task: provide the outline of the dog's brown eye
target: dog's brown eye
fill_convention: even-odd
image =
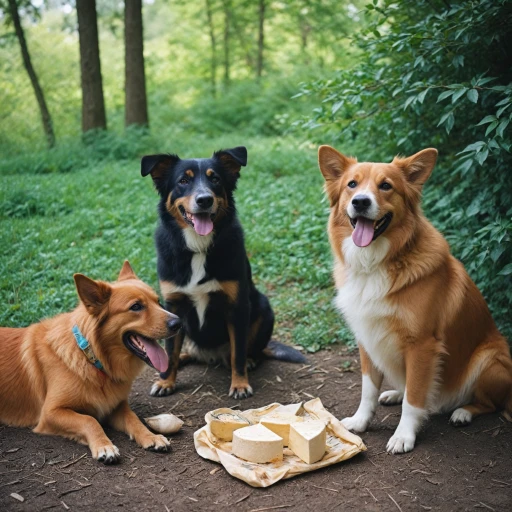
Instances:
[[[211,178],[211,182],[215,184],[217,184],[221,181],[220,180],[217,176],[212,176]]]
[[[348,187],[351,188],[356,188],[357,186],[357,185],[356,181],[352,180],[348,183]]]
[[[135,302],[130,308],[131,311],[135,311],[136,312],[141,311],[143,309],[143,305],[139,302]]]
[[[380,184],[379,188],[382,190],[387,191],[392,189],[392,187],[388,182],[384,182]]]
[[[186,178],[182,178],[179,180],[179,184],[184,185],[188,184],[188,180]]]

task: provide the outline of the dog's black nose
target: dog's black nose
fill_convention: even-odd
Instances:
[[[171,333],[175,333],[178,332],[182,325],[182,324],[181,320],[177,317],[176,317],[169,319],[167,323],[168,328]]]
[[[213,202],[213,196],[209,194],[203,194],[196,196],[196,202],[199,207],[204,208],[208,208],[212,206]]]
[[[352,200],[352,204],[354,208],[357,212],[362,212],[366,210],[371,204],[371,200],[368,196],[360,195],[356,195]]]

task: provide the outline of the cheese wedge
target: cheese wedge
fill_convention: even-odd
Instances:
[[[261,424],[256,424],[251,426],[239,429],[233,433],[232,452],[236,456],[249,462],[260,463],[277,462],[283,460],[283,439]]]
[[[315,420],[294,423],[290,425],[289,442],[289,448],[301,459],[308,464],[314,463],[320,460],[324,456],[326,449],[326,426],[323,421]]]
[[[289,433],[290,429],[290,424],[303,421],[303,418],[286,412],[273,412],[260,418],[260,423],[279,436],[283,438],[283,445],[288,446]]]
[[[211,433],[221,440],[226,441],[232,441],[233,437],[233,432],[238,429],[251,425],[250,421],[236,412],[228,409],[224,410],[220,410],[216,413],[211,413],[211,420],[209,424]]]
[[[287,413],[295,415],[298,415],[303,411],[302,402],[301,403],[284,405],[281,405],[274,409],[273,413]]]

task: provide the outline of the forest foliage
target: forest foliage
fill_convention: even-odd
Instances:
[[[439,162],[424,192],[424,210],[446,237],[486,297],[501,328],[512,338],[512,177],[511,170],[512,62],[512,3],[506,0],[382,0],[343,2],[332,0],[290,0],[281,2],[264,0],[264,39],[261,45],[261,0],[178,0],[143,3],[145,68],[150,128],[125,127],[123,5],[112,0],[97,0],[102,76],[109,130],[81,135],[81,100],[78,37],[74,4],[67,1],[19,2],[29,49],[52,115],[57,146],[47,151],[32,89],[23,67],[14,33],[2,8],[8,0],[0,1],[0,95],[0,173],[9,176],[10,189],[0,192],[0,219],[8,225],[12,239],[33,225],[32,217],[48,222],[79,222],[73,215],[74,199],[67,197],[43,205],[37,198],[50,198],[50,183],[65,183],[66,190],[72,190],[73,177],[51,177],[93,168],[95,176],[130,168],[130,182],[137,176],[137,157],[148,152],[198,150],[194,156],[207,156],[217,142],[235,145],[248,141],[251,164],[259,176],[240,183],[240,210],[246,217],[248,245],[258,273],[278,312],[278,332],[313,349],[347,337],[347,332],[315,315],[315,303],[330,310],[331,282],[328,244],[325,237],[326,203],[322,201],[320,175],[315,167],[316,145],[329,144],[362,160],[389,161],[397,153],[409,155],[425,147],[439,148]],[[1,294],[16,311],[16,322],[28,318],[18,314],[21,294],[13,294],[8,264],[0,266]],[[33,248],[28,251],[36,260],[52,252],[42,238],[40,254]],[[24,178],[15,180],[20,175],[38,184],[30,191]],[[279,195],[285,186],[289,191],[286,200]],[[7,248],[2,260],[13,262]],[[124,221],[111,212],[121,228]],[[264,212],[260,225],[253,223]]]
[[[512,326],[510,314],[512,301],[512,141],[512,3],[506,0],[444,1],[419,0],[410,8],[410,2],[374,1],[366,5],[368,26],[354,35],[354,41],[361,52],[360,62],[354,67],[338,70],[327,78],[304,84],[299,95],[314,98],[318,104],[311,115],[296,124],[318,142],[328,142],[365,160],[388,161],[397,153],[409,155],[425,147],[436,147],[440,153],[438,165],[424,191],[424,210],[449,240],[454,254],[462,260],[490,303],[493,314],[510,337]]]

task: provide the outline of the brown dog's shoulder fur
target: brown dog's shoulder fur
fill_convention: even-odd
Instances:
[[[390,163],[360,163],[328,146],[320,146],[319,162],[331,208],[328,231],[334,258],[334,278],[338,292],[337,303],[355,334],[360,347],[363,371],[363,398],[357,414],[345,420],[346,425],[356,430],[365,430],[373,414],[378,390],[385,374],[398,389],[380,396],[381,403],[396,403],[404,397],[404,413],[399,427],[388,445],[388,450],[396,453],[413,449],[416,431],[427,411],[440,411],[459,407],[450,420],[455,424],[466,423],[479,414],[505,408],[512,415],[512,362],[507,342],[497,329],[483,297],[459,261],[451,255],[448,243],[426,218],[421,209],[421,191],[435,164],[438,152],[434,149],[426,149],[408,158],[396,158]],[[369,224],[373,230],[373,240],[368,233]],[[366,389],[364,375],[368,376]]]
[[[74,276],[80,303],[74,311],[56,316],[25,328],[0,328],[0,386],[2,397],[0,401],[0,422],[14,426],[33,427],[36,433],[61,435],[89,445],[93,457],[108,463],[116,461],[119,455],[117,448],[106,437],[97,420],[106,420],[116,428],[128,433],[143,447],[164,450],[170,445],[164,437],[152,434],[138,419],[126,404],[133,381],[144,367],[144,361],[132,353],[123,342],[123,336],[131,331],[154,341],[169,336],[169,317],[175,317],[159,305],[156,293],[136,277],[126,261],[116,283],[111,283],[92,280],[80,274]],[[78,346],[72,330],[76,324],[103,365],[103,371],[93,366]],[[136,301],[143,304],[143,310],[135,312],[129,308]]]

